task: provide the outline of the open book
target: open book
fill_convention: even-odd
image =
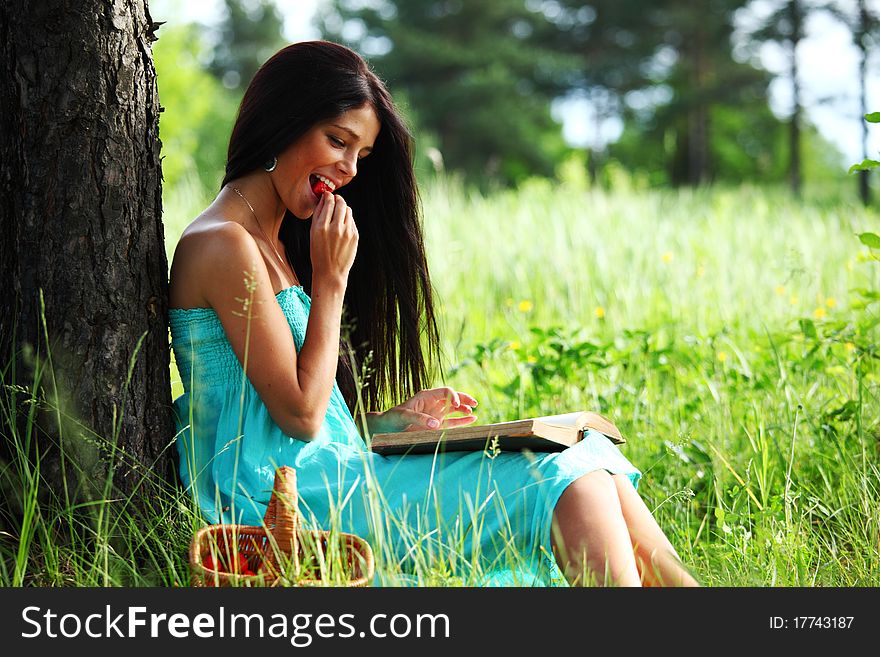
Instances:
[[[493,438],[498,437],[498,448],[507,451],[519,451],[525,449],[533,451],[560,451],[578,442],[588,430],[593,429],[603,434],[614,443],[618,444],[626,442],[615,425],[597,413],[586,411],[579,411],[570,413],[475,426],[471,425],[446,429],[412,431],[376,434],[372,436],[371,450],[380,454],[421,453],[432,453],[436,450],[443,451],[479,451],[489,448]]]

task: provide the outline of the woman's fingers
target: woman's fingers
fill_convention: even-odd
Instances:
[[[414,431],[443,428],[444,429],[468,425],[476,421],[477,417],[469,414],[463,417],[450,418],[444,416],[439,418],[434,415],[410,410],[398,409],[395,419],[400,431]]]
[[[404,426],[403,431],[416,431],[430,429],[436,429],[440,427],[440,421],[432,415],[411,411],[401,411],[399,419]]]
[[[477,406],[478,404],[477,400],[472,396],[465,393],[459,393],[459,397],[462,403],[467,405],[472,408]]]
[[[460,401],[458,393],[450,387],[445,386],[432,389],[427,391],[435,404],[442,404],[444,408],[451,409],[460,406]]]
[[[358,236],[352,210],[341,196],[336,198],[328,227],[333,227],[336,233],[341,239],[343,243],[356,243]]]
[[[474,423],[478,417],[473,415],[468,415],[468,416],[453,418],[445,418],[442,424],[442,428],[452,428],[456,427],[463,426]]]
[[[476,399],[470,395],[462,392],[457,392],[458,406],[462,407],[466,406],[471,408],[476,407],[478,403]]]
[[[446,387],[445,388],[441,388],[452,401],[454,406],[458,407],[466,405],[474,408],[478,403],[476,399],[469,394],[453,390],[452,388]]]
[[[341,232],[345,225],[346,218],[349,213],[349,209],[345,201],[342,197],[334,197],[336,198],[333,209],[331,224],[335,225],[339,230]]]
[[[435,401],[443,403],[446,412],[457,411],[470,413],[478,403],[476,399],[468,394],[456,391],[450,387],[441,387],[430,390],[435,397]]]
[[[311,254],[314,276],[329,276],[346,280],[356,254],[358,237],[354,222],[352,210],[347,204],[344,198],[324,191],[316,207],[311,233]]]
[[[334,208],[336,197],[328,192],[324,192],[320,198],[319,205],[316,209],[316,213],[317,223],[320,225],[326,225],[328,222]]]
[[[405,431],[415,431],[431,429],[431,430],[440,428],[445,429],[468,425],[474,423],[478,417],[471,415],[463,417],[451,418],[444,418],[442,422],[433,416],[425,414],[419,414],[419,417],[408,418],[412,420],[406,427]]]

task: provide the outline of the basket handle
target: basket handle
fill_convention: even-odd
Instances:
[[[294,568],[298,570],[299,565],[298,544],[298,516],[297,509],[298,499],[296,479],[296,471],[288,466],[281,466],[276,470],[273,490],[264,519],[267,529],[272,535],[279,551],[292,557]],[[271,570],[276,571],[278,566],[275,551],[270,549],[265,557]]]

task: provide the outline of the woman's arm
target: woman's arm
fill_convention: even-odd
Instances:
[[[298,375],[301,388],[317,391],[310,416],[311,431],[307,434],[312,436],[317,433],[325,417],[338,365],[342,310],[348,275],[356,253],[358,234],[351,210],[342,197],[324,192],[314,212],[310,234],[310,254],[312,265],[311,307],[305,342],[298,356]]]
[[[306,337],[301,353],[297,354],[289,325],[277,301],[264,261],[252,236],[238,224],[230,223],[216,229],[201,251],[199,260],[206,264],[202,278],[205,300],[216,311],[233,350],[272,418],[285,434],[307,440],[315,436],[323,423],[336,374],[342,307],[348,273],[356,251],[357,233],[350,212],[342,199],[323,199],[316,210],[311,232],[313,271],[312,303]]]

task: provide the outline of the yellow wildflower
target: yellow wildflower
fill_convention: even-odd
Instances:
[[[855,346],[854,343],[850,342],[846,342],[845,345],[847,352],[851,352],[855,350]]]
[[[798,301],[798,297],[796,295],[792,295],[789,300],[791,305],[797,305]]]
[[[784,286],[782,285],[777,285],[775,289],[775,293],[779,296],[781,296],[785,294],[786,290]]]
[[[516,350],[520,349],[521,345],[520,341],[515,340],[510,342],[508,346],[512,350]]]
[[[725,351],[719,351],[717,355],[718,360],[723,363],[727,360],[728,357]]]
[[[537,362],[537,358],[535,356],[529,355],[527,358],[527,362],[533,364]]]
[[[830,297],[825,300],[825,304],[828,308],[832,308],[836,306],[836,300],[833,298],[831,298]]]
[[[604,319],[606,312],[605,314],[605,309],[600,306],[595,308],[595,316],[599,319]]]
[[[816,319],[821,319],[825,317],[827,313],[826,312],[824,308],[820,307],[814,310],[813,315]]]
[[[666,264],[670,263],[672,261],[673,257],[673,253],[668,251],[669,252],[665,252],[662,256],[662,261]]]
[[[525,313],[532,311],[533,306],[532,302],[528,300],[522,300],[518,305],[518,311]]]

